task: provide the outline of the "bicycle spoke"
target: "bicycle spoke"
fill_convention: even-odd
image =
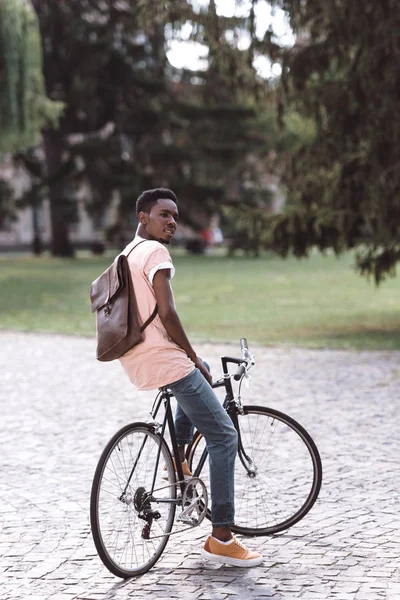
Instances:
[[[157,499],[145,500],[147,494],[151,489],[160,442],[160,438],[145,425],[135,425],[124,429],[122,434],[114,436],[100,461],[93,485],[92,495],[91,518],[96,547],[105,565],[113,572],[121,576],[131,576],[148,570],[160,556],[167,542],[172,527],[175,511],[175,505],[164,500],[176,498],[176,485],[166,483],[157,490]],[[168,473],[173,482],[173,467],[169,452],[164,442],[161,448],[161,453],[156,475],[161,479],[164,464],[168,464]],[[145,526],[149,531],[149,539],[144,539],[143,533]]]
[[[318,452],[309,435],[293,419],[274,410],[261,407],[244,407],[244,415],[237,414],[240,435],[239,454],[235,464],[235,531],[246,534],[256,535],[276,532],[291,526],[306,514],[317,498],[321,481],[321,466]],[[204,440],[199,436],[193,445],[189,456],[190,468],[194,471],[204,450]],[[208,464],[202,469],[201,478],[209,484]]]

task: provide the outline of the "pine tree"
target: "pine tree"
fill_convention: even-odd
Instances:
[[[159,149],[156,163],[161,165],[166,181],[178,193],[182,218],[196,229],[207,227],[212,212],[222,213],[232,221],[235,229],[237,207],[248,205],[257,207],[268,212],[270,204],[270,193],[262,182],[266,159],[270,146],[267,136],[273,132],[269,121],[262,118],[268,87],[266,82],[257,76],[253,64],[255,37],[254,5],[250,10],[248,17],[226,17],[218,15],[215,0],[210,0],[207,6],[196,8],[189,2],[167,3],[163,16],[165,24],[172,26],[178,40],[182,25],[191,25],[191,40],[202,44],[208,50],[207,69],[194,71],[187,68],[172,71],[174,83],[171,87],[173,101],[171,117],[167,132],[168,143]],[[252,42],[247,50],[239,50],[238,43],[243,33],[248,33]],[[142,4],[149,15],[155,6],[151,0],[143,0]],[[231,207],[226,212],[223,207]]]
[[[43,134],[46,161],[41,170],[50,200],[53,239],[52,250],[56,256],[71,256],[73,252],[68,233],[70,217],[73,213],[74,190],[84,180],[90,183],[91,193],[87,206],[93,215],[99,217],[111,199],[113,189],[119,189],[131,208],[138,193],[148,181],[149,161],[147,142],[162,131],[164,82],[162,44],[157,38],[158,31],[156,22],[146,33],[139,22],[140,6],[136,3],[111,1],[101,3],[90,0],[34,0],[43,41],[44,73],[47,93],[53,99],[63,102],[66,108],[58,130],[44,129]],[[25,156],[26,165],[38,169]]]
[[[332,249],[337,253],[354,248],[359,250],[357,264],[362,274],[373,275],[378,284],[387,274],[393,274],[396,263],[400,258],[400,114],[398,109],[400,98],[400,3],[396,0],[367,0],[361,4],[339,0],[282,0],[276,3],[288,12],[292,27],[302,40],[290,50],[282,50],[283,70],[281,85],[284,111],[294,108],[315,123],[315,136],[294,153],[285,178],[288,190],[287,211],[272,220],[271,239],[272,247],[284,255],[290,251],[303,257],[314,245],[321,250]]]
[[[178,194],[183,219],[197,230],[207,226],[210,213],[222,211],[222,206],[238,207],[248,203],[268,213],[270,198],[262,182],[265,159],[271,146],[271,140],[265,139],[273,132],[260,107],[265,103],[267,86],[256,74],[252,64],[254,55],[265,42],[255,39],[253,6],[247,18],[229,18],[218,16],[214,0],[205,9],[195,10],[190,2],[159,2],[144,0],[135,3],[112,0],[102,3],[91,0],[34,0],[39,19],[43,43],[46,90],[51,98],[63,102],[66,108],[58,130],[44,129],[45,162],[41,165],[35,156],[25,154],[23,159],[28,169],[48,187],[53,227],[53,254],[71,256],[72,248],[68,238],[68,222],[73,217],[74,189],[84,181],[89,183],[91,193],[86,204],[93,217],[99,221],[110,201],[114,190],[118,190],[121,197],[117,229],[121,233],[127,221],[133,225],[135,199],[143,189],[162,185],[173,188]],[[192,38],[203,43],[209,50],[208,69],[199,72],[173,69],[166,59],[166,34],[173,29],[178,36],[182,23],[192,23]],[[242,31],[248,31],[252,41],[248,50],[238,50],[238,40]],[[232,227],[237,222],[231,210]]]

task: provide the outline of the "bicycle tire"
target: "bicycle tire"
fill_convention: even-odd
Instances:
[[[233,532],[245,535],[258,536],[274,534],[287,529],[299,522],[311,509],[318,497],[322,481],[322,464],[318,450],[311,436],[297,421],[281,412],[271,408],[249,405],[243,407],[243,414],[237,414],[239,437],[238,455],[235,464],[235,524],[232,528]],[[189,468],[209,485],[208,465],[203,465],[201,475],[195,472],[198,463],[205,449],[205,442],[198,431],[192,444],[188,449],[188,458]],[[211,521],[211,512],[207,511],[207,516]],[[252,459],[253,464],[246,459]]]
[[[90,504],[90,517],[92,534],[99,557],[110,572],[119,577],[126,578],[137,576],[147,572],[160,558],[168,541],[175,517],[175,503],[169,503],[167,499],[176,500],[176,476],[170,451],[164,439],[145,423],[133,423],[124,427],[113,436],[104,449],[98,463],[92,484]],[[144,539],[145,527],[150,522],[143,517],[144,512],[151,517],[149,539]],[[148,500],[145,494],[151,490],[154,476],[155,487],[152,499]],[[157,471],[156,464],[160,443],[161,449]],[[128,484],[128,481],[135,464],[135,469]]]

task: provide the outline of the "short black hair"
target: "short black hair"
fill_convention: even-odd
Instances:
[[[159,199],[169,199],[173,201],[177,204],[177,199],[175,193],[171,190],[167,188],[155,188],[155,189],[143,191],[136,202],[136,213],[138,216],[141,211],[148,213],[150,212],[153,206],[157,203]]]

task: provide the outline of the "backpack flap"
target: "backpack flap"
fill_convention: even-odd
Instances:
[[[123,265],[122,264],[126,257],[121,255],[117,257],[113,264],[105,271],[92,283],[90,292],[91,308],[93,313],[104,307],[121,292],[125,285]]]
[[[143,331],[150,324],[157,314],[157,304],[152,314],[143,325],[141,325],[137,306],[135,293],[128,262],[127,255],[121,254],[115,260],[112,265],[97,278],[91,285],[90,296],[92,312],[96,312],[96,325],[97,343],[96,356],[98,360],[104,362],[117,359],[143,340]]]
[[[97,344],[96,357],[101,361],[109,361],[119,357],[142,338],[139,327],[137,332],[133,332],[133,337],[129,335],[130,325],[129,302],[131,293],[131,287],[129,275],[129,268],[126,256],[120,255],[114,262],[98,279],[93,282],[91,289],[91,299],[92,311],[96,313],[96,322]]]

